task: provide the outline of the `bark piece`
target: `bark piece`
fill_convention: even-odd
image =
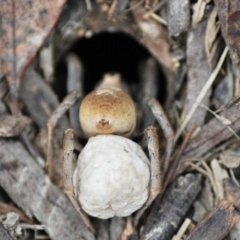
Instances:
[[[109,221],[107,220],[98,219],[97,224],[98,228],[97,231],[97,239],[100,240],[109,240]]]
[[[0,239],[3,240],[14,240],[3,226],[0,222]]]
[[[184,111],[186,114],[190,111],[192,107],[195,102],[197,96],[198,96],[209,77],[211,73],[211,70],[208,64],[207,57],[205,49],[205,39],[206,35],[207,19],[199,24],[189,32],[188,36],[187,45],[187,57],[188,73],[187,92],[186,101]],[[189,127],[193,122],[197,126],[202,126],[204,122],[206,113],[206,109],[199,107],[195,112],[189,124]],[[209,102],[209,98],[211,91],[208,91],[203,99],[202,103],[208,106]]]
[[[112,240],[116,240],[121,239],[122,234],[125,226],[126,224],[126,218],[123,218],[115,217],[111,219],[110,228],[109,226],[110,238]]]
[[[62,191],[51,183],[49,179],[43,171],[34,161],[24,148],[21,143],[13,140],[0,139],[0,147],[1,151],[0,156],[1,159],[0,164],[0,185],[8,194],[12,200],[14,200],[17,205],[22,208],[29,217],[35,217],[44,225],[47,232],[52,239],[61,240],[69,239],[68,240],[82,239],[93,240],[94,236],[90,233],[80,219],[77,213]]]
[[[179,177],[167,190],[164,194],[163,198],[156,212],[150,220],[145,227],[142,235],[140,240],[146,240],[144,239],[152,240],[156,239],[161,240],[167,240],[172,238],[186,214],[196,197],[200,190],[201,175],[197,174],[187,174],[187,175]]]
[[[189,0],[181,1],[175,0],[171,0],[169,1],[168,2],[168,9],[169,13],[168,18],[168,28],[170,35],[175,36],[179,35],[180,34],[185,31],[187,31],[190,25],[190,5]]]
[[[32,120],[27,117],[23,116],[13,116],[5,114],[1,115],[0,116],[0,137],[11,137],[19,135],[24,129],[31,121]]]
[[[192,221],[197,222],[198,222],[203,218],[206,213],[206,209],[204,205],[200,202],[196,200],[193,205],[194,209],[194,214],[192,218]]]
[[[84,92],[83,87],[83,76],[84,68],[82,63],[80,59],[74,54],[69,54],[67,57],[68,76],[67,77],[67,92],[69,93],[75,90],[79,91],[82,96]],[[80,99],[76,100],[76,102],[69,110],[69,118],[71,125],[71,127],[75,130],[79,137],[80,136],[84,136],[84,134],[80,125],[79,116],[79,107],[81,104],[82,99],[80,96]]]
[[[230,236],[230,240],[233,240],[240,239],[240,221],[238,221],[235,226],[231,229],[229,236]]]
[[[5,78],[1,78],[1,71],[0,73],[0,99],[3,99],[6,95],[8,91],[8,87],[7,82]]]
[[[87,15],[88,14],[87,5],[85,1],[81,1],[71,0],[70,2],[69,0],[63,10],[59,20],[56,26],[56,35],[54,36],[55,46],[54,52],[55,56],[54,56],[56,61],[58,61],[62,55],[66,52],[79,37],[79,30],[83,30],[82,28],[84,27],[83,20]],[[95,15],[96,19],[98,19],[97,15],[96,17]],[[91,3],[94,4],[93,0]]]
[[[53,112],[59,104],[56,94],[52,90],[32,68],[26,71],[22,81],[20,88],[20,97],[25,104],[34,122],[36,122],[39,127],[46,129],[47,127],[47,121],[50,117]],[[55,133],[57,137],[59,145],[62,141],[63,132],[70,126],[66,118],[67,117],[62,117],[57,126],[55,130]]]
[[[232,60],[235,64],[239,63],[240,59],[240,35],[239,31],[240,27],[240,2],[237,0],[214,0],[215,4],[217,7],[218,14],[221,25],[222,34],[229,48],[230,53]]]
[[[217,240],[222,239],[227,235],[231,228],[235,225],[239,218],[239,216],[234,214],[234,208],[232,204],[230,203],[225,199],[224,199],[219,202],[219,203],[198,225],[194,231],[187,237],[187,240],[200,240],[198,239],[205,240]]]
[[[13,212],[9,212],[4,216],[4,220],[2,221],[1,221],[3,226],[14,240],[18,240],[20,236],[22,236],[21,232],[22,230],[20,226],[19,225],[19,220],[20,216],[17,214]],[[0,239],[2,239],[1,237]]]

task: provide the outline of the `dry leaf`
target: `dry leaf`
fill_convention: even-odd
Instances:
[[[60,14],[65,1],[66,0],[31,0],[27,1],[21,0],[0,0],[1,9],[0,10],[1,22],[0,57],[1,67],[7,78],[10,85],[10,90],[13,96],[17,97],[18,88],[22,74],[35,55],[40,46],[41,46],[55,24]]]
[[[193,221],[198,222],[203,219],[203,218],[207,211],[205,207],[201,202],[196,200],[193,205],[194,209],[194,214],[192,218]]]
[[[193,5],[193,11],[194,11],[192,19],[192,26],[195,27],[202,19],[203,18],[206,6],[210,1],[211,0],[198,0],[198,2]]]
[[[211,161],[211,166],[214,177],[215,182],[218,192],[219,196],[219,199],[222,199],[224,195],[223,184],[223,179],[225,178],[229,178],[229,176],[226,170],[222,168],[216,159],[215,159]]]
[[[220,157],[220,161],[219,162],[223,164],[225,167],[230,168],[236,168],[240,166],[240,153],[237,151],[232,150],[228,150],[224,152],[218,157]]]
[[[206,209],[208,211],[212,209],[214,205],[214,196],[211,185],[209,179],[205,179],[204,182],[203,189],[202,187],[201,193],[198,198],[201,203]]]
[[[216,40],[217,34],[219,29],[216,24],[217,10],[215,6],[211,13],[208,19],[206,30],[205,47],[205,49],[208,61],[208,63],[211,67],[211,56],[214,54],[211,54],[211,53],[213,49],[213,45]]]

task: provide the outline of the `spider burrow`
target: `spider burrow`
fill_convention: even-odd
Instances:
[[[132,99],[124,90],[119,75],[111,75],[107,74],[97,88],[86,96],[82,101],[79,112],[80,123],[83,131],[89,138],[88,142],[79,154],[77,164],[75,171],[72,161],[73,157],[75,133],[73,129],[67,129],[64,134],[63,141],[63,189],[66,194],[87,226],[94,232],[94,230],[88,218],[85,213],[98,218],[105,219],[116,216],[121,217],[125,217],[140,209],[135,218],[135,225],[144,211],[152,202],[161,191],[162,181],[162,175],[161,168],[162,162],[159,155],[159,145],[157,129],[152,126],[147,127],[143,133],[146,137],[149,155],[149,159],[139,145],[127,137],[131,135],[136,127],[137,115],[135,104]],[[167,153],[164,161],[168,161],[172,150],[173,132],[169,123],[159,103],[156,99],[152,98],[148,100],[148,104],[153,114],[160,124],[165,130],[163,131],[167,139]],[[55,112],[48,122],[48,126],[50,134],[48,139],[51,143],[51,134],[57,120],[73,103],[80,94],[75,91],[67,96]]]

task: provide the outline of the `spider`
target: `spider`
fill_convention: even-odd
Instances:
[[[136,105],[128,93],[125,86],[122,82],[119,74],[106,74],[100,84],[82,100],[80,107],[79,114],[80,123],[83,131],[89,139],[87,143],[80,153],[78,157],[77,165],[74,170],[73,162],[75,130],[71,129],[67,129],[64,133],[63,142],[63,190],[89,229],[94,233],[94,229],[85,213],[91,216],[103,219],[111,218],[115,216],[124,217],[131,215],[135,211],[139,210],[135,218],[135,223],[137,223],[143,212],[153,201],[161,191],[163,173],[161,169],[162,162],[159,155],[159,146],[158,133],[156,127],[152,126],[145,127],[144,135],[146,136],[149,158],[138,144],[129,138],[133,133],[135,129],[138,115]],[[166,171],[173,144],[173,131],[167,119],[159,102],[154,98],[147,96],[142,96],[143,101],[147,101],[152,113],[160,124],[167,139],[164,169]],[[51,143],[52,132],[57,120],[75,101],[80,95],[77,91],[73,91],[56,110],[48,121],[49,143]],[[51,150],[51,144],[47,147]],[[52,152],[49,150],[50,157]]]

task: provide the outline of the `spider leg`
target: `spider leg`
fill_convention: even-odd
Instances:
[[[141,89],[142,93],[139,95],[140,97],[139,101],[141,105],[142,113],[142,118],[141,131],[147,127],[154,124],[155,120],[154,116],[149,108],[147,103],[150,98],[156,98],[157,96],[158,89],[157,68],[157,61],[153,58],[149,58],[144,65],[141,76]]]
[[[166,115],[165,114],[163,109],[159,102],[155,99],[153,98],[148,101],[148,104],[153,114],[157,120],[162,129],[164,134],[167,141],[166,148],[166,154],[164,158],[164,166],[163,168],[165,173],[168,169],[170,156],[171,156],[172,151],[174,143],[174,132],[170,123]]]
[[[72,158],[73,160],[74,141],[75,133],[73,129],[68,129],[64,132],[63,143],[63,171],[62,175],[63,183],[63,190],[75,208],[78,213],[85,224],[89,229],[91,232],[95,233],[95,230],[91,224],[88,217],[84,213],[79,204],[76,198],[74,193],[73,178],[73,165]]]
[[[68,74],[67,79],[67,93],[69,93],[77,89],[83,96],[84,91],[83,90],[83,66],[79,58],[74,54],[69,54],[66,59],[67,65],[67,70]],[[69,117],[71,125],[71,126],[76,132],[78,136],[84,136],[84,135],[79,122],[79,107],[81,103],[82,99],[83,98],[78,98],[80,99],[77,99],[74,105],[70,108],[69,113]]]
[[[58,121],[65,113],[76,101],[76,100],[80,98],[81,94],[77,91],[73,91],[65,97],[62,103],[58,106],[49,119],[47,123],[48,136],[47,153],[47,162],[46,164],[48,173],[50,177],[52,176],[53,172],[53,166],[52,161],[53,156],[52,143],[53,135],[53,131]]]
[[[151,172],[150,179],[150,184],[149,197],[147,201],[143,207],[138,211],[134,220],[134,225],[136,226],[137,225],[139,220],[143,213],[153,201],[161,191],[162,185],[162,180],[161,161],[159,153],[159,142],[157,130],[155,127],[151,126],[147,128],[146,127],[145,133],[146,139],[147,137],[147,142],[150,160],[150,174]]]

